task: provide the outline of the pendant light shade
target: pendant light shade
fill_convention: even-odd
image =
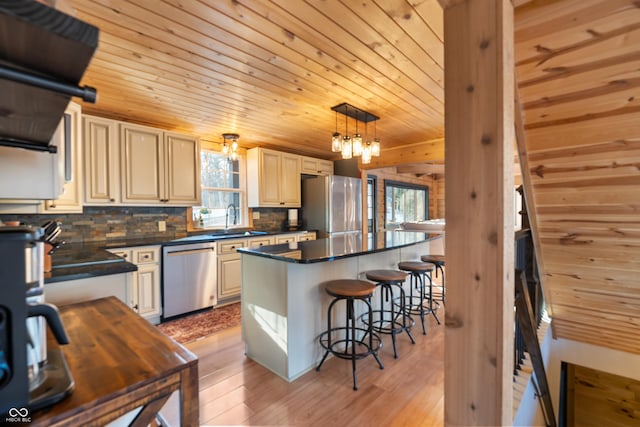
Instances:
[[[374,138],[374,140],[375,141],[371,142],[371,155],[376,157],[380,156],[380,142],[379,138]]]
[[[350,137],[348,136],[344,136],[342,144],[342,158],[344,159],[348,159],[352,158],[353,153],[352,146],[352,142]]]
[[[342,150],[342,136],[340,132],[338,132],[338,114],[336,110],[336,129],[332,136],[332,152],[341,152]]]
[[[362,151],[362,163],[364,164],[368,164],[371,162],[372,150],[371,143],[368,142],[363,146]]]

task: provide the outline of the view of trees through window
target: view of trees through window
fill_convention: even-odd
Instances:
[[[411,221],[420,221],[429,219],[428,210],[428,187],[392,181],[385,181],[385,229],[396,229],[401,223]]]
[[[201,175],[202,205],[193,209],[193,221],[205,227],[219,227],[238,225],[242,225],[243,216],[242,195],[240,174],[241,164],[240,160],[231,161],[224,153],[208,150],[201,150]]]

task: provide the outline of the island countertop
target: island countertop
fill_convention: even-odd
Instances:
[[[236,250],[243,254],[249,254],[288,262],[305,264],[323,262],[386,251],[416,244],[442,237],[442,234],[431,234],[420,232],[396,231],[389,231],[380,233],[368,233],[363,240],[361,233],[353,233],[336,235],[331,237],[307,241],[263,246],[255,248],[240,248]]]

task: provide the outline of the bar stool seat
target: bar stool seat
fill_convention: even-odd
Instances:
[[[431,313],[439,324],[441,324],[435,312],[433,302],[431,273],[435,270],[436,266],[432,263],[417,261],[403,261],[398,264],[398,269],[409,272],[410,276],[410,289],[405,306],[405,308],[409,314],[419,314],[422,323],[423,335],[426,335],[425,320],[425,315]],[[428,296],[426,286],[426,278],[429,282],[428,289]],[[413,293],[415,288],[418,292],[416,296]],[[424,307],[426,302],[428,302],[428,307]]]
[[[394,358],[398,358],[396,342],[396,335],[405,331],[414,345],[415,341],[409,329],[414,325],[414,321],[406,311],[404,307],[405,301],[405,294],[403,285],[408,273],[396,270],[371,270],[364,273],[367,279],[376,282],[376,286],[381,288],[380,297],[380,307],[372,311],[373,315],[367,316],[366,314],[362,316],[363,323],[372,326],[373,331],[382,334],[391,334],[394,353]],[[399,294],[398,298],[394,298],[394,287]],[[385,296],[388,298],[385,305]],[[398,305],[395,301],[399,301]]]
[[[348,359],[352,360],[353,389],[357,391],[356,361],[372,354],[380,367],[380,369],[385,368],[377,356],[377,351],[382,345],[380,337],[372,329],[371,324],[364,328],[356,325],[356,318],[354,301],[359,300],[365,303],[367,307],[367,313],[371,318],[372,312],[370,301],[375,289],[375,285],[367,281],[351,279],[339,279],[325,282],[325,291],[335,299],[330,303],[327,314],[327,330],[321,333],[319,340],[320,345],[326,350],[315,371],[319,371],[329,353],[343,359]],[[344,325],[338,326],[332,326],[332,311],[335,304],[342,300],[346,301],[346,321]],[[363,335],[360,340],[356,339],[356,334]]]
[[[436,266],[435,275],[436,279],[438,277],[438,273],[441,273],[442,277],[441,291],[441,300],[444,304],[446,298],[445,275],[444,271],[445,263],[445,255],[437,254],[432,254],[428,255],[424,255],[420,257],[423,262],[428,262],[432,263]]]

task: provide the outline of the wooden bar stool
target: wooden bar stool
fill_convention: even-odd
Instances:
[[[434,255],[424,255],[420,257],[423,262],[428,262],[432,263],[436,266],[435,273],[435,277],[438,278],[438,272],[440,272],[442,276],[441,291],[442,289],[441,296],[441,300],[444,305],[446,297],[445,276],[444,270],[445,262],[445,255],[436,254]]]
[[[420,315],[423,331],[423,335],[426,335],[425,320],[425,315],[431,313],[439,325],[440,323],[433,306],[432,283],[431,273],[435,270],[436,266],[432,263],[416,261],[405,261],[398,264],[398,269],[409,272],[410,276],[410,290],[405,305],[405,309],[410,314],[416,314]],[[426,279],[428,280],[428,297],[426,293]],[[418,292],[416,296],[413,293],[415,288]],[[428,307],[424,307],[427,300],[429,304]]]
[[[391,334],[394,353],[394,358],[397,358],[396,335],[405,331],[414,345],[415,341],[410,332],[410,328],[414,325],[414,321],[405,310],[405,294],[403,286],[407,273],[395,270],[372,270],[365,273],[368,280],[376,281],[376,287],[380,287],[380,307],[373,311],[374,316],[363,317],[363,323],[372,325],[374,331],[380,334]],[[394,287],[398,290],[399,296],[394,299]]]
[[[335,299],[329,305],[327,316],[327,330],[322,333],[319,338],[319,343],[326,351],[315,371],[319,371],[329,353],[343,359],[348,359],[352,360],[353,389],[357,391],[356,361],[372,354],[380,367],[380,369],[385,369],[377,355],[377,351],[381,346],[381,339],[372,329],[370,324],[365,328],[356,326],[355,300],[363,301],[368,309],[368,316],[372,317],[372,308],[370,301],[375,289],[374,285],[368,281],[351,279],[344,279],[325,282],[325,291]],[[346,321],[344,326],[332,326],[332,311],[335,304],[342,300],[346,301]],[[358,340],[355,333],[363,334],[362,339]],[[364,340],[368,337],[367,343]]]

